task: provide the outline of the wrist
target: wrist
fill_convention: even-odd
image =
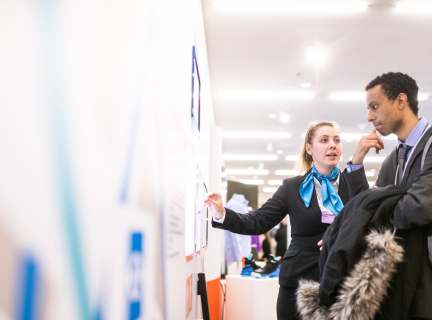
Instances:
[[[226,213],[225,207],[224,209],[223,207],[223,212],[217,212],[214,216],[216,220],[220,220],[225,217]]]
[[[351,164],[356,165],[363,164],[363,159],[361,158],[353,157],[351,161],[350,162]]]

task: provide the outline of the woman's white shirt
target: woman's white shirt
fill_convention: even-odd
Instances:
[[[322,197],[322,187],[319,181],[314,176],[314,182],[317,198],[319,206],[321,211],[326,210],[328,211],[328,209],[325,209],[323,204]],[[333,182],[333,186],[336,192],[338,192],[339,182],[340,174],[339,172],[338,178]]]

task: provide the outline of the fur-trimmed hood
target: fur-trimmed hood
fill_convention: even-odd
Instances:
[[[388,230],[382,233],[373,230],[366,238],[367,248],[361,259],[355,265],[349,276],[344,279],[335,302],[329,307],[322,305],[319,298],[319,283],[308,280],[300,280],[297,292],[297,308],[303,320],[358,320],[373,319],[386,295],[392,279],[396,271],[397,264],[403,260],[403,248],[397,244],[393,233]]]

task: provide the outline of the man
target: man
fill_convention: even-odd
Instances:
[[[406,74],[390,72],[377,77],[366,86],[366,98],[368,113],[368,121],[373,123],[374,127],[381,135],[386,136],[392,133],[398,137],[398,145],[384,161],[374,187],[383,187],[393,184],[401,185],[407,188],[407,193],[398,203],[394,211],[394,225],[397,230],[397,234],[405,250],[405,260],[399,267],[388,296],[381,309],[380,319],[432,319],[432,265],[429,258],[427,238],[432,235],[432,152],[428,152],[424,164],[423,170],[421,170],[421,161],[424,147],[432,133],[432,129],[426,118],[418,118],[418,87],[415,80]],[[374,130],[370,135],[362,138],[356,150],[348,170],[354,170],[363,166],[363,160],[370,148],[376,147],[377,152],[383,147],[383,143]]]

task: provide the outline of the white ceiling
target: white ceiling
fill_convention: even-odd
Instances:
[[[421,92],[427,94],[429,98],[419,103],[420,114],[432,122],[432,11],[412,13],[392,8],[398,2],[366,1],[370,7],[366,10],[348,13],[318,13],[314,12],[292,13],[283,10],[267,11],[228,10],[214,7],[213,1],[205,0],[203,8],[212,91],[216,122],[224,131],[290,132],[293,136],[288,139],[263,139],[223,138],[223,154],[276,154],[276,150],[284,150],[277,161],[264,161],[264,168],[270,171],[270,175],[257,177],[265,182],[260,188],[269,187],[267,181],[285,178],[274,174],[276,169],[291,169],[294,163],[285,160],[285,156],[296,154],[302,146],[303,136],[310,122],[324,120],[337,121],[340,125],[342,133],[369,133],[373,127],[366,120],[366,105],[364,101],[330,100],[329,95],[336,92],[363,92],[368,82],[378,75],[390,71],[407,73],[416,80]],[[227,91],[276,92],[312,92],[316,96],[311,100],[251,99],[222,98],[219,94]],[[328,53],[327,62],[319,67],[312,65],[305,57],[309,45],[325,47]],[[246,169],[250,166],[257,170],[259,161],[225,161],[226,169]],[[351,142],[343,141],[341,170],[353,153],[358,141]],[[292,117],[285,125],[277,119],[269,119],[268,114],[287,111]],[[385,149],[379,155],[389,155],[396,141],[385,140]],[[380,163],[368,163],[365,170],[379,170]],[[305,90],[299,86],[305,82],[311,83],[311,87]],[[252,179],[252,175],[236,175],[235,178]],[[273,143],[273,152],[266,151],[267,143]],[[272,194],[261,194],[262,199]],[[375,175],[370,181],[377,180]]]

